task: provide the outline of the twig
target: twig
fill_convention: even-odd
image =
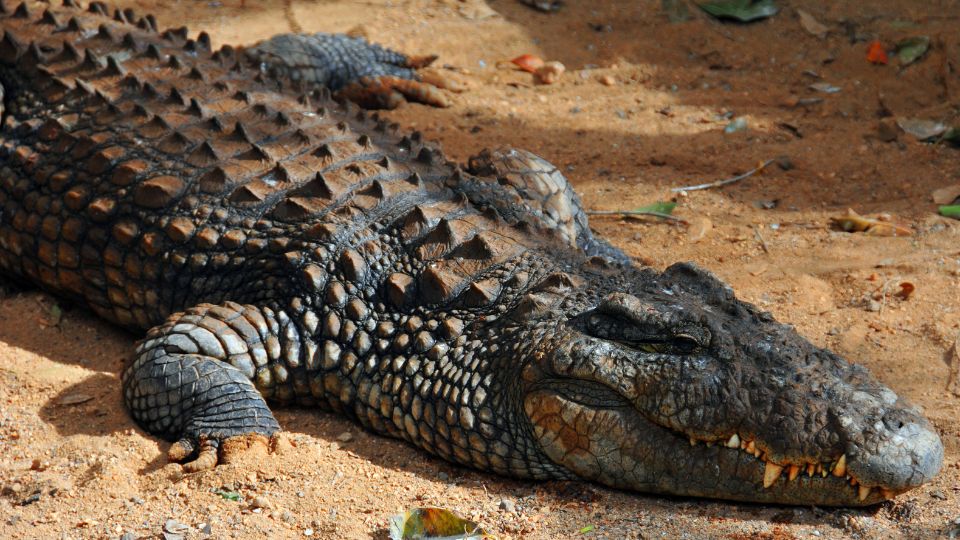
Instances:
[[[687,224],[685,219],[665,213],[645,210],[620,210],[604,211],[599,210],[595,211],[586,211],[585,214],[592,216],[633,216],[642,215],[655,217],[666,220]]]
[[[723,186],[737,182],[753,175],[762,170],[775,161],[774,159],[768,159],[759,166],[745,173],[731,178],[708,183],[701,184],[690,186],[680,187],[671,189],[672,192],[682,192],[707,189],[717,187]]]
[[[765,253],[769,254],[770,252],[769,248],[758,226],[753,225],[753,229],[756,237]]]
[[[960,374],[960,349],[958,349],[958,343],[960,343],[960,335],[959,333],[951,348],[944,354],[944,360],[948,367],[948,375],[946,387],[945,389],[955,395],[960,396]]]

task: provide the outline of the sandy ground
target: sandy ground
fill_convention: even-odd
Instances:
[[[388,116],[441,142],[451,156],[459,161],[489,145],[528,148],[562,167],[592,210],[629,209],[672,197],[669,188],[735,176],[768,159],[786,156],[783,164],[730,186],[679,196],[676,212],[691,224],[596,216],[592,227],[642,263],[658,267],[690,259],[720,274],[744,297],[794,324],[811,339],[869,367],[882,381],[923,407],[947,446],[943,472],[933,483],[868,510],[773,507],[636,495],[582,483],[522,483],[454,467],[397,442],[368,434],[338,417],[306,410],[279,410],[288,443],[279,455],[250,454],[246,462],[187,477],[165,459],[166,444],[139,431],[122,409],[118,377],[137,337],[112,328],[82,309],[64,305],[60,324],[52,326],[54,297],[5,284],[0,301],[0,538],[163,538],[164,530],[194,538],[386,538],[388,518],[410,507],[437,505],[476,519],[503,538],[841,538],[935,538],[960,517],[960,397],[945,391],[949,369],[944,359],[960,330],[960,223],[936,216],[931,191],[960,181],[960,149],[918,142],[903,132],[884,142],[877,127],[882,117],[958,120],[960,8],[949,0],[913,3],[884,0],[833,3],[791,1],[774,19],[750,25],[719,24],[695,12],[688,22],[670,24],[654,0],[575,2],[554,15],[536,13],[510,0],[344,0],[277,2],[188,2],[143,0],[122,3],[156,13],[162,24],[209,30],[216,43],[249,43],[298,26],[306,31],[360,31],[373,40],[407,52],[432,53],[470,88],[445,110],[406,105]],[[933,50],[911,67],[870,65],[865,59],[868,38],[890,43],[913,34],[933,37]],[[850,207],[867,214],[887,213],[913,235],[895,238],[831,231],[828,220]],[[498,63],[526,52],[564,63],[568,71],[557,84],[545,86]],[[797,18],[798,6],[830,28],[823,40],[804,31]],[[724,134],[730,115],[747,120],[747,130]],[[892,296],[904,281],[917,289],[907,300]],[[821,81],[840,88],[830,95],[808,88]]]

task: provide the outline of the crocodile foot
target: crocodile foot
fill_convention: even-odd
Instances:
[[[239,435],[223,438],[215,436],[201,435],[197,439],[187,438],[182,438],[171,445],[167,453],[168,459],[172,462],[182,463],[183,472],[193,473],[211,469],[220,464],[231,463],[248,454],[253,454],[258,456],[273,453],[277,450],[280,439],[277,432],[269,438],[259,433],[250,433],[243,435]]]
[[[281,430],[264,399],[251,380],[258,365],[268,357],[266,338],[272,318],[253,307],[229,303],[218,306],[204,304],[173,316],[165,324],[153,329],[138,347],[135,360],[123,375],[124,398],[138,424],[151,433],[175,442],[168,453],[169,459],[180,462],[191,460],[183,466],[187,473],[211,468],[220,462],[228,461],[229,454],[244,440],[264,440]]]
[[[458,91],[456,83],[435,73],[423,70],[437,59],[436,55],[409,56],[369,42],[362,38],[338,34],[317,33],[313,34],[281,34],[247,48],[244,54],[276,78],[289,80],[293,83],[322,86],[367,108],[393,109],[406,100],[441,107],[449,106],[450,102],[443,89]]]

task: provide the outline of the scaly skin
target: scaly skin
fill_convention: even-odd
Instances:
[[[818,347],[743,301],[709,273],[684,263],[660,272],[588,255],[575,199],[553,200],[566,183],[533,157],[491,161],[467,175],[420,139],[317,92],[302,97],[232,50],[212,52],[179,32],[156,33],[154,23],[124,11],[111,19],[98,3],[89,12],[71,6],[47,12],[0,8],[0,84],[4,91],[0,171],[0,270],[81,302],[117,325],[150,330],[123,376],[124,398],[135,420],[150,432],[176,442],[169,453],[193,470],[214,466],[223,440],[251,433],[271,435],[280,429],[265,402],[297,403],[343,413],[375,432],[399,438],[452,462],[519,478],[583,478],[638,491],[793,504],[870,505],[929,481],[940,469],[944,447],[926,419],[863,370]]]

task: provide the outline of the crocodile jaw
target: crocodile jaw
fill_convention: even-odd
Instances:
[[[890,456],[902,454],[899,450],[851,461],[844,474],[834,474],[825,463],[822,470],[801,468],[792,474],[789,466],[780,467],[743,448],[749,443],[737,444],[735,449],[724,443],[691,442],[687,437],[655,423],[627,408],[590,408],[546,389],[527,394],[524,404],[541,449],[556,463],[582,477],[617,488],[635,491],[766,503],[833,506],[868,506],[887,500],[927,481],[939,471],[944,449],[937,435],[925,424],[914,424],[909,455],[919,458],[916,462],[906,463],[884,460]],[[860,483],[856,477],[867,478],[876,472],[911,467],[910,483],[897,485]]]

